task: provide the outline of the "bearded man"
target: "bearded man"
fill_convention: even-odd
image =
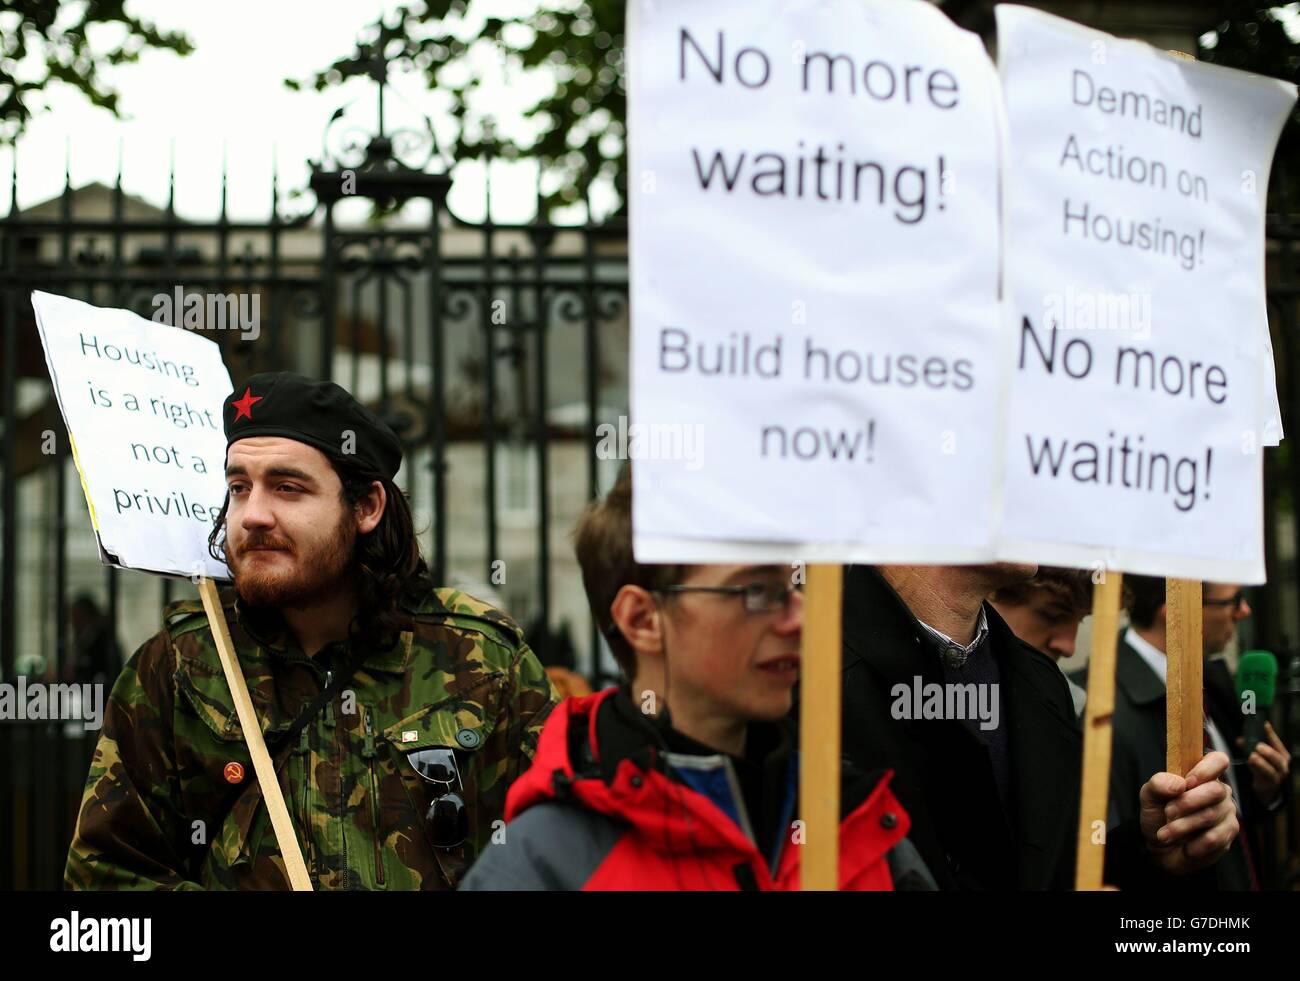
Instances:
[[[221,595],[232,639],[315,889],[451,889],[501,825],[506,788],[530,762],[555,693],[518,627],[502,613],[455,590],[435,588],[420,552],[408,503],[394,482],[403,452],[393,431],[339,386],[286,372],[255,374],[224,405],[227,497],[208,545],[231,569],[234,587]],[[201,603],[189,600],[166,607],[161,630],[135,652],[113,687],[64,873],[67,887],[86,889],[281,889],[289,886],[285,866]]]

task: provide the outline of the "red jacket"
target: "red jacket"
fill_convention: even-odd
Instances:
[[[776,835],[775,855],[764,857],[756,844],[730,761],[725,756],[687,756],[670,753],[653,739],[654,726],[646,721],[642,743],[621,738],[618,758],[603,755],[597,731],[610,732],[615,688],[560,703],[546,722],[532,767],[508,790],[505,843],[487,848],[461,887],[471,889],[797,890],[800,850],[795,829]],[[928,872],[906,838],[910,820],[888,788],[890,772],[859,786],[856,804],[840,825],[840,889],[890,890],[899,878],[904,888],[934,888]],[[789,766],[788,818],[793,817],[797,765]]]

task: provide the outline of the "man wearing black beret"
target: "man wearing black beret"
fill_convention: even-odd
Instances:
[[[531,761],[544,718],[557,700],[542,667],[508,616],[458,591],[435,588],[419,548],[408,503],[394,482],[403,454],[393,431],[339,386],[286,372],[256,374],[237,387],[224,404],[227,498],[208,544],[230,568],[235,587],[223,594],[227,621],[315,889],[449,889],[501,829],[506,788]],[[201,603],[191,600],[167,607],[162,630],[136,652],[113,689],[64,876],[70,888],[213,889],[287,888],[285,869]]]

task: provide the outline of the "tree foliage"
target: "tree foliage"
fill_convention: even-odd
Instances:
[[[126,0],[83,0],[69,3],[56,0],[6,0],[0,10],[0,145],[14,142],[40,107],[39,96],[55,83],[67,84],[84,95],[91,103],[119,116],[118,93],[104,77],[104,68],[136,62],[146,49],[164,49],[185,56],[193,51],[193,44],[184,33],[159,30],[154,24],[126,13]],[[115,25],[113,44],[102,45],[106,25]],[[88,36],[95,32],[97,45]]]
[[[608,181],[620,202],[626,199],[626,98],[623,61],[625,0],[541,0],[533,12],[503,18],[477,15],[475,0],[429,0],[397,8],[375,39],[315,75],[308,83],[320,91],[355,75],[371,73],[375,56],[382,51],[393,66],[423,72],[430,86],[448,95],[456,132],[447,149],[453,159],[476,158],[486,153],[509,156],[524,152],[539,158],[559,186],[546,196],[548,207],[585,199],[594,180]],[[1202,60],[1300,83],[1300,43],[1290,37],[1275,10],[1250,1],[1226,0],[1218,21],[1208,26],[1197,56]],[[475,45],[492,45],[503,55],[508,72],[549,73],[555,84],[524,114],[538,132],[535,140],[512,138],[483,124],[489,114],[474,105],[474,94],[483,80],[465,68]],[[1279,144],[1279,159],[1300,161],[1300,111]]]
[[[1224,5],[1225,15],[1201,39],[1198,52],[1199,60],[1279,78],[1294,83],[1300,83],[1300,42],[1290,36],[1275,9],[1263,9],[1253,2],[1232,2]],[[1300,107],[1296,108],[1280,138],[1275,158],[1278,165],[1273,168],[1270,192],[1270,210],[1293,211],[1300,207],[1300,134]]]
[[[592,183],[600,181],[613,188],[619,202],[626,198],[626,99],[623,62],[624,0],[542,1],[534,12],[508,17],[482,16],[470,0],[430,0],[426,3],[399,6],[352,54],[342,57],[307,81],[286,80],[291,89],[306,85],[320,91],[359,75],[374,75],[375,61],[381,57],[393,70],[422,72],[430,87],[448,96],[455,133],[443,149],[455,160],[491,155],[513,157],[524,152],[538,159],[552,178],[545,197],[546,208],[587,200]],[[465,70],[473,46],[492,46],[502,57],[507,78],[535,77],[543,94],[523,113],[528,133],[511,135],[493,124],[490,112],[474,100],[483,78]]]

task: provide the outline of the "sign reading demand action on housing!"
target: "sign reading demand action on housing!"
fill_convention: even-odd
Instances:
[[[99,308],[65,297],[34,291],[32,302],[57,400],[72,441],[72,448],[104,561],[143,571],[189,576],[225,577],[228,570],[208,554],[208,538],[224,499],[225,441],[220,410],[232,387],[217,344],[197,334],[152,322],[125,310]]]
[[[633,0],[629,7],[632,404],[635,552],[639,560],[977,561],[992,554],[1000,381],[998,163],[999,106],[997,76],[978,37],[959,29],[930,4],[897,0],[737,3],[732,0]]]
[[[1264,582],[1262,454],[1273,410],[1272,362],[1265,340],[1264,202],[1274,147],[1297,93],[1288,83],[1189,61],[1022,7],[998,7],[999,56],[1010,128],[1008,264],[1017,317],[1012,393],[1008,421],[1001,557],[1075,566],[1102,563],[1130,572],[1233,582]]]

